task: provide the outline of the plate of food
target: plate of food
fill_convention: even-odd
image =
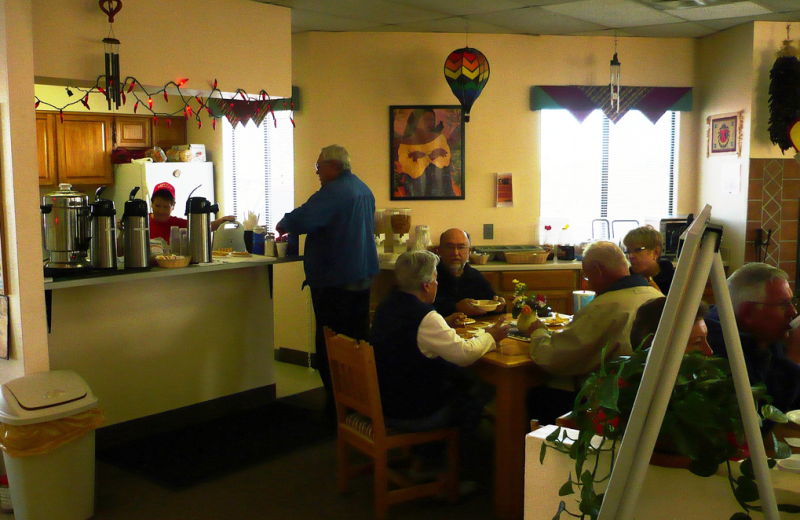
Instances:
[[[480,328],[468,328],[464,329],[459,329],[457,333],[461,338],[466,340],[471,339],[475,337],[484,332],[484,329]]]
[[[466,318],[460,321],[463,325],[467,325],[474,324],[476,321],[474,319],[470,318]]]
[[[567,315],[561,315],[554,312],[552,316],[539,318],[541,322],[548,326],[563,326],[571,321],[571,317]]]

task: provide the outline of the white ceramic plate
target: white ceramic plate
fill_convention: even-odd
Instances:
[[[787,418],[791,421],[797,424],[800,424],[800,410],[794,410],[786,413]]]

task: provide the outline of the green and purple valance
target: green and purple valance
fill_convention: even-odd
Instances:
[[[603,111],[608,119],[615,123],[630,110],[639,110],[653,123],[657,122],[666,111],[692,111],[692,87],[621,87],[619,111],[612,107],[609,86],[533,86],[530,92],[530,102],[531,110],[554,109],[566,109],[581,123],[593,111],[599,109]]]

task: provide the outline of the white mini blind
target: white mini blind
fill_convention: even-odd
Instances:
[[[642,226],[646,219],[674,215],[678,157],[678,112],[668,112],[654,125],[638,111],[631,111],[615,124],[611,124],[600,110],[595,110],[581,125],[567,110],[541,110],[541,186],[540,223],[558,229],[569,223],[573,240],[584,240],[592,237],[591,221],[602,217],[611,220],[638,220]]]
[[[241,222],[249,211],[260,214],[259,223],[274,232],[275,226],[285,213],[294,210],[293,126],[289,119],[289,112],[275,112],[277,128],[269,115],[259,127],[252,123],[232,127],[227,120],[223,119],[223,139],[225,203],[226,212],[234,215]]]

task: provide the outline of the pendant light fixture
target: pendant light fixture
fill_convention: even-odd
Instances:
[[[615,32],[614,39],[614,54],[610,64],[610,93],[611,105],[619,112],[621,82],[620,70],[621,64],[618,59],[617,50],[617,37]]]
[[[105,55],[105,95],[108,102],[108,109],[110,110],[113,102],[117,110],[121,105],[121,93],[122,86],[120,82],[119,47],[120,41],[115,38],[113,28],[114,16],[121,10],[122,6],[121,0],[99,0],[100,9],[108,16],[109,24],[109,33],[107,37],[103,39]]]

